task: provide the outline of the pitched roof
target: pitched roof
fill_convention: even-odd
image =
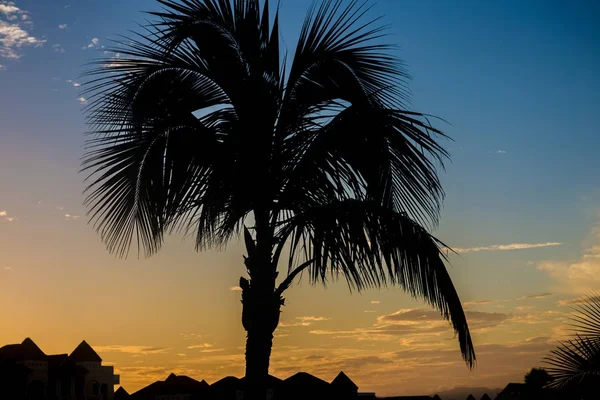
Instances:
[[[71,354],[69,357],[72,361],[77,362],[101,362],[102,360],[100,357],[84,339]]]
[[[524,383],[509,383],[499,394],[499,395],[504,394],[517,393],[521,393],[525,390],[526,386]]]
[[[330,384],[340,388],[341,388],[354,391],[358,390],[358,387],[342,370]]]
[[[467,397],[467,400],[476,400],[474,396],[471,394]]]
[[[240,380],[239,378],[232,376],[227,376],[215,382],[211,385],[210,386],[215,389],[237,388],[241,385]]]
[[[481,400],[491,400],[491,397],[486,393],[482,396]]]
[[[329,383],[308,373],[304,372],[299,372],[289,377],[283,381],[285,385],[300,386],[304,388],[308,386],[319,386],[328,387]]]
[[[114,399],[117,400],[125,399],[129,397],[130,396],[128,392],[121,386],[114,392]]]
[[[131,394],[130,398],[134,400],[141,399],[145,399],[154,398],[158,392],[159,389],[164,385],[165,381],[157,381]]]
[[[26,338],[19,346],[16,352],[16,356],[17,360],[46,360],[47,356],[45,354],[30,338]]]

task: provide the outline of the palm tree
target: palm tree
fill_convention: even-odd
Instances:
[[[550,356],[546,358],[546,362],[549,366],[547,370],[552,379],[549,386],[567,390],[590,399],[600,393],[600,292],[596,292],[575,301],[570,326],[574,330],[574,335],[571,339],[560,342],[556,349],[551,352]]]
[[[309,9],[290,66],[280,52],[278,13],[271,24],[268,1],[261,7],[258,0],[159,0],[163,11],[150,13],[158,19],[133,38],[125,38],[112,49],[121,56],[99,60],[88,72],[87,93],[90,102],[86,111],[92,134],[83,164],[90,174],[86,200],[90,217],[110,252],[126,257],[133,239],[147,257],[160,249],[165,234],[180,232],[194,237],[197,250],[219,247],[243,233],[247,254],[243,259],[248,277],[239,278],[243,305],[242,322],[247,333],[245,374],[252,383],[267,377],[273,337],[284,301],[283,294],[297,276],[306,271],[312,283],[325,282],[329,278],[344,277],[352,291],[394,284],[438,309],[457,334],[462,356],[471,368],[476,358],[467,322],[458,296],[445,267],[444,245],[425,229],[436,225],[443,194],[434,163],[448,157],[436,139],[446,137],[429,123],[425,115],[406,110],[405,73],[399,60],[389,52],[392,47],[377,42],[383,31],[371,21],[361,22],[367,9],[353,0],[345,7],[338,1],[327,0]],[[278,281],[279,262],[287,264],[287,275]]]

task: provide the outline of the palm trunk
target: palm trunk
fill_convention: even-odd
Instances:
[[[278,325],[282,298],[274,291],[274,278],[272,284],[268,278],[265,282],[261,282],[260,278],[249,281],[241,277],[240,284],[242,291],[242,301],[243,305],[242,322],[247,333],[246,348],[246,381],[247,385],[245,399],[262,400],[266,399],[266,381],[269,371],[269,365],[274,332]]]

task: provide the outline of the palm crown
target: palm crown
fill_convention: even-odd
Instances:
[[[440,310],[457,333],[463,357],[472,367],[475,357],[465,315],[444,263],[443,245],[424,229],[437,223],[443,193],[433,161],[441,162],[448,155],[436,140],[445,135],[430,125],[424,114],[406,111],[405,71],[386,45],[378,42],[383,29],[361,21],[367,9],[353,1],[343,7],[340,1],[325,1],[311,9],[305,21],[290,65],[280,51],[278,15],[270,22],[268,1],[261,8],[258,0],[159,0],[165,10],[152,13],[158,20],[133,39],[124,39],[116,49],[122,57],[98,61],[98,67],[90,70],[88,115],[93,134],[83,166],[90,171],[87,202],[91,217],[110,251],[125,256],[134,238],[148,256],[158,250],[166,233],[176,230],[193,235],[198,250],[222,245],[244,230],[248,255],[246,266],[250,281],[241,278],[243,291],[252,287],[280,295],[299,272],[307,271],[313,282],[324,282],[328,275],[343,276],[354,290],[394,283]],[[288,262],[288,276],[276,287],[277,265],[284,253]]]

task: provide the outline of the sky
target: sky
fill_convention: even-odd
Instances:
[[[597,154],[600,141],[600,5],[597,1],[507,0],[500,2],[456,1],[378,0],[368,14],[390,25],[388,39],[397,45],[411,75],[412,109],[444,118],[436,125],[454,139],[444,143],[453,158],[441,176],[447,196],[436,236],[461,254],[450,258],[449,271],[465,307],[479,362],[471,372],[464,364],[450,328],[435,312],[396,288],[350,294],[344,281],[314,288],[304,280],[290,288],[274,343],[270,373],[283,378],[303,369],[330,381],[342,369],[365,391],[375,391],[379,395],[426,394],[462,386],[504,387],[509,381],[521,381],[528,370],[539,365],[563,334],[570,301],[600,286],[600,165]],[[243,376],[245,335],[240,322],[241,303],[236,285],[243,271],[241,243],[234,241],[222,252],[195,253],[193,243],[174,236],[153,258],[118,259],[108,254],[87,218],[83,203],[84,175],[79,173],[86,129],[80,85],[86,62],[103,55],[111,40],[146,21],[143,12],[157,8],[155,1],[78,0],[0,0],[0,303],[0,344],[17,343],[30,336],[47,354],[70,352],[85,338],[120,375],[122,384],[130,393],[173,372],[212,382],[226,375]],[[293,49],[309,0],[281,0],[281,38],[286,48]]]

